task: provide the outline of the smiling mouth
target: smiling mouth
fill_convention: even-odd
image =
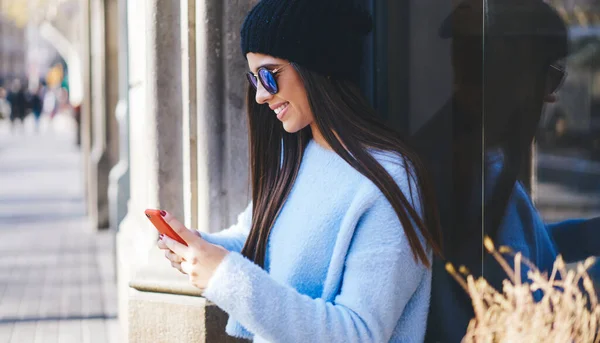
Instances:
[[[285,103],[274,110],[275,114],[279,115],[279,114],[289,106],[289,103]]]

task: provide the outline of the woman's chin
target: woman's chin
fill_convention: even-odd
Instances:
[[[295,133],[299,131],[300,131],[297,127],[288,122],[285,121],[281,124],[283,124],[283,128],[286,132],[291,133]]]

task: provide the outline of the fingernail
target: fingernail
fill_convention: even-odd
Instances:
[[[164,238],[164,234],[160,234],[159,237],[161,240]]]
[[[161,210],[160,213],[162,217],[165,217],[167,213],[165,212],[167,211]]]

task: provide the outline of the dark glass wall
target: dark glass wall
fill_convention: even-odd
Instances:
[[[507,275],[496,259],[485,250],[484,238],[489,237],[496,246],[507,246],[513,253],[520,252],[542,271],[550,271],[559,253],[573,266],[587,257],[600,253],[600,75],[600,6],[591,1],[492,0],[426,1],[362,0],[363,4],[374,14],[375,29],[365,49],[365,62],[361,81],[364,92],[378,110],[385,121],[404,134],[420,155],[427,168],[436,192],[436,205],[439,209],[445,245],[445,256],[435,260],[427,342],[457,342],[463,337],[469,321],[474,315],[470,298],[445,269],[447,261],[475,276],[482,276],[499,290]],[[589,273],[598,281],[598,267],[594,266]],[[505,258],[514,269],[513,257],[508,253]],[[520,271],[526,281],[528,268],[524,265]]]

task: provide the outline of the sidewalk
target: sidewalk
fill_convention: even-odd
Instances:
[[[116,342],[119,335],[114,267],[114,232],[96,233],[87,225],[83,197],[83,183],[78,150],[75,146],[73,124],[69,117],[56,117],[52,125],[43,125],[40,135],[33,132],[33,123],[29,120],[24,131],[11,134],[7,121],[0,120],[0,243],[0,332],[0,343],[55,342]]]

